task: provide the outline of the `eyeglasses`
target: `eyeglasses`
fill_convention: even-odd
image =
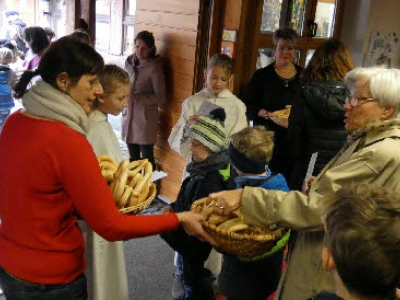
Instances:
[[[356,107],[363,104],[368,103],[366,102],[360,103],[360,100],[367,101],[375,101],[377,100],[371,97],[359,97],[352,95],[348,95],[345,101],[347,105],[349,102],[352,107]]]

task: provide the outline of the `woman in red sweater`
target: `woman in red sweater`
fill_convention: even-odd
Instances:
[[[104,65],[102,57],[89,46],[75,41],[69,37],[64,37],[53,43],[43,55],[37,71],[25,71],[15,89],[15,95],[23,101],[24,109],[16,112],[9,117],[0,135],[0,189],[1,193],[0,210],[0,284],[7,299],[87,299],[86,279],[83,274],[86,264],[84,256],[84,244],[81,232],[76,223],[78,218],[84,219],[94,231],[107,240],[114,241],[146,236],[174,230],[180,225],[190,234],[212,242],[201,226],[202,216],[189,212],[152,216],[130,216],[119,213],[116,208],[110,190],[102,177],[95,154],[86,138],[87,115],[94,100],[103,91],[98,79]],[[30,81],[37,75],[41,77],[27,90]]]

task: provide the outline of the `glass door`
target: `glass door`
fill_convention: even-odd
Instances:
[[[316,48],[328,38],[339,36],[339,21],[343,0],[259,0],[257,10],[255,40],[253,52],[253,66],[256,68],[264,67],[273,62],[274,54],[273,34],[276,29],[285,26],[290,26],[298,32],[300,37],[296,57],[296,63],[304,67],[307,64]]]

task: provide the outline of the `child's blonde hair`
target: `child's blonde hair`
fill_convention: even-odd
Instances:
[[[227,55],[225,54],[215,54],[208,60],[207,65],[207,70],[208,70],[214,67],[220,67],[224,69],[228,72],[229,76],[233,74],[234,70],[234,60]]]
[[[125,71],[121,68],[113,64],[107,64],[109,65],[105,65],[104,70],[101,77],[100,82],[102,86],[104,94],[108,94],[113,93],[115,89],[115,85],[119,83],[125,85],[129,84],[130,82],[130,78],[127,72]]]
[[[14,56],[13,51],[6,47],[1,47],[0,50],[0,63],[5,64],[9,64],[14,62]]]
[[[254,127],[247,127],[236,133],[231,136],[231,142],[234,148],[244,155],[248,158],[253,160],[267,163],[271,160],[274,146],[274,142],[273,139],[274,133],[270,131],[266,131],[263,126],[258,126]]]

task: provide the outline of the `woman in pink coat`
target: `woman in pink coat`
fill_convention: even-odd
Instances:
[[[122,114],[122,138],[127,144],[129,151],[131,161],[146,158],[155,166],[153,151],[153,147],[157,140],[158,126],[158,106],[166,101],[166,87],[163,60],[160,56],[156,55],[156,49],[153,34],[147,31],[142,31],[137,34],[135,38],[135,53],[128,57],[125,63],[125,69],[129,74],[131,79],[130,90],[130,97],[128,105],[124,110]]]

